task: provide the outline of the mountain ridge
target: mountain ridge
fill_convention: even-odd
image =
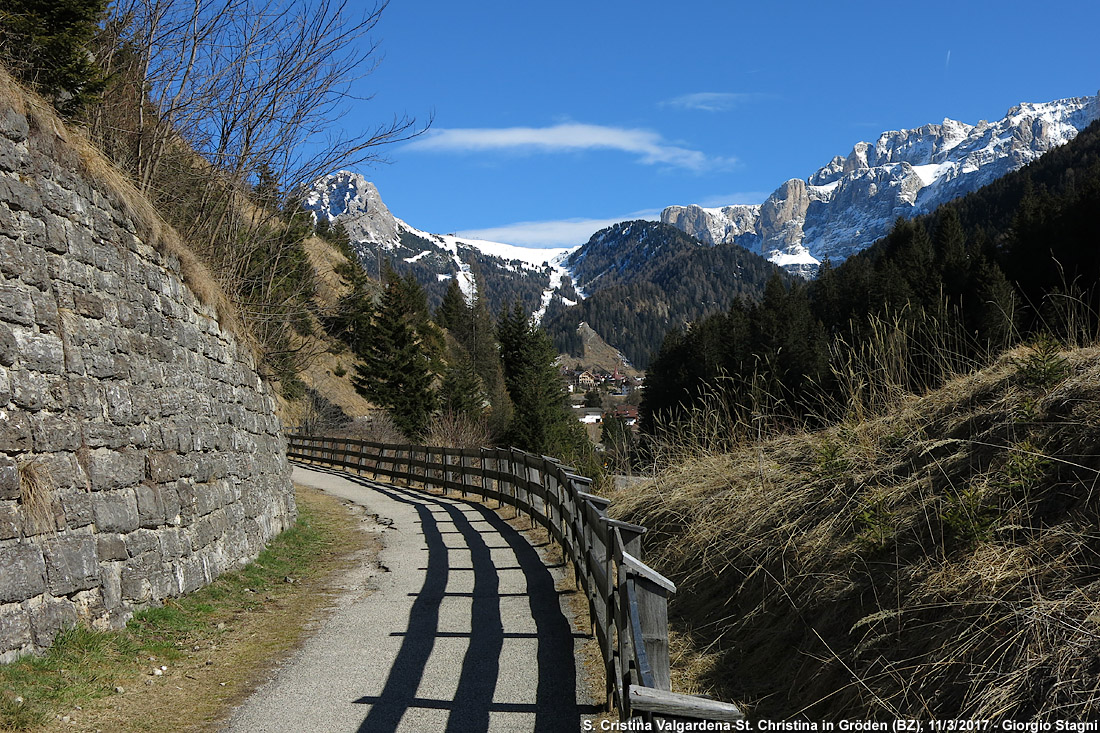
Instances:
[[[761,204],[707,208],[697,205],[665,207],[660,219],[710,244],[736,243],[798,274],[811,277],[822,260],[842,261],[885,235],[898,218],[910,218],[973,191],[1074,138],[1081,129],[1100,116],[1100,92],[1095,96],[1073,97],[1046,103],[1022,103],[1011,107],[1001,120],[972,125],[945,118],[942,123],[880,133],[875,142],[858,142],[847,156],[837,156],[805,179],[793,178],[783,183]]]
[[[439,305],[451,279],[456,280],[468,300],[476,296],[479,282],[491,312],[497,312],[519,301],[527,311],[540,319],[553,298],[558,297],[571,304],[580,299],[571,284],[569,272],[556,263],[574,248],[539,249],[464,237],[456,234],[434,234],[415,228],[393,214],[383,202],[376,186],[360,174],[343,170],[317,179],[307,194],[302,206],[314,216],[343,224],[353,250],[368,273],[379,277],[385,262],[400,274],[412,273],[424,289],[432,306]]]

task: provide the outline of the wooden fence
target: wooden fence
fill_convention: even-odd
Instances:
[[[642,539],[646,528],[606,517],[609,500],[588,492],[592,481],[550,457],[533,455],[514,449],[460,449],[407,445],[392,445],[348,439],[290,434],[288,458],[389,479],[489,499],[514,507],[548,530],[572,564],[576,578],[587,596],[594,633],[604,660],[608,706],[616,708],[623,719],[634,716],[734,721],[744,718],[736,706],[699,697],[671,692],[667,610],[668,597],[676,591],[673,583],[643,563]]]

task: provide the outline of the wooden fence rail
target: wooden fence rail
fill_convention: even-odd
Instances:
[[[667,602],[675,587],[672,582],[644,564],[642,542],[646,528],[606,517],[609,500],[588,492],[592,481],[550,457],[533,455],[514,449],[468,449],[386,444],[335,437],[322,437],[293,433],[289,435],[288,458],[413,484],[492,499],[516,508],[547,529],[572,564],[577,581],[587,596],[595,637],[599,645],[605,668],[607,703],[625,719],[632,716],[737,721],[744,716],[735,705],[671,692]]]

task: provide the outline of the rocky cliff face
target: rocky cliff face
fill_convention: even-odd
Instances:
[[[931,211],[939,205],[977,189],[1074,138],[1079,131],[1100,117],[1100,95],[1066,99],[1044,104],[1022,104],[1012,108],[1001,120],[973,125],[946,119],[943,123],[884,133],[873,143],[858,142],[846,157],[838,156],[805,180],[795,178],[783,184],[761,205],[707,209],[697,206],[674,206],[664,209],[661,219],[710,244],[737,243],[801,274],[812,274],[819,262],[827,257],[837,263],[866,247],[888,232],[895,220]]]
[[[304,205],[318,216],[322,216],[334,222],[338,216],[352,242],[369,242],[391,247],[400,245],[399,224],[383,202],[376,187],[362,176],[348,171],[341,171],[324,177],[314,183]]]
[[[137,608],[196,589],[226,570],[256,556],[269,538],[293,522],[296,512],[283,441],[271,394],[259,376],[250,351],[184,281],[179,257],[158,250],[158,224],[135,205],[136,193],[114,184],[109,167],[88,149],[73,150],[64,131],[46,110],[26,111],[16,90],[0,78],[0,661],[49,645],[60,627],[81,621],[96,627],[119,625]]]

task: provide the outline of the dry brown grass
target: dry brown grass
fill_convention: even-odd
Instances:
[[[178,263],[180,274],[200,302],[214,310],[220,322],[241,337],[242,331],[236,310],[209,270],[186,244],[175,230],[164,221],[150,201],[137,190],[127,176],[109,161],[86,137],[80,129],[64,124],[47,101],[23,87],[0,67],[0,104],[7,104],[15,111],[26,116],[32,130],[33,144],[47,152],[83,176],[133,221],[138,237],[163,255],[171,263]]]
[[[725,454],[699,455],[616,497],[615,514],[648,527],[647,558],[679,584],[672,612],[689,645],[687,658],[704,662],[685,684],[745,704],[759,716],[829,718],[944,717],[1096,719],[1100,708],[1100,349],[1067,352],[1067,373],[1048,386],[1029,384],[1019,376],[1031,350],[1021,347],[982,371],[955,380],[921,398],[902,398],[880,416],[814,433],[799,432],[740,445]]]
[[[20,502],[22,506],[24,521],[24,531],[28,534],[56,533],[56,524],[54,516],[54,482],[48,467],[39,461],[30,460],[19,463],[18,474],[20,493]]]

